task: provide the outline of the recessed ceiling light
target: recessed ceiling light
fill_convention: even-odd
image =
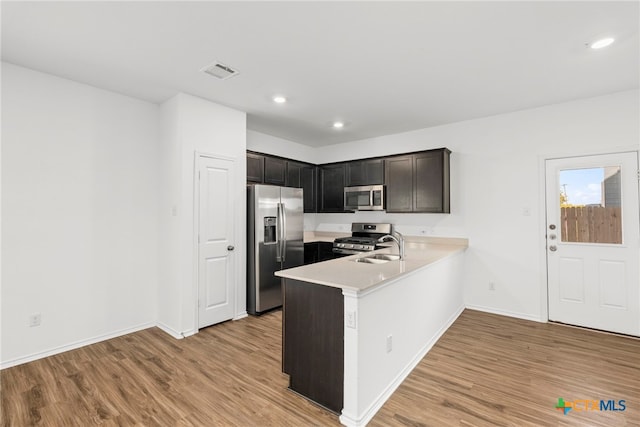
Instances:
[[[612,44],[615,40],[614,38],[605,38],[598,40],[588,45],[592,49],[600,49],[608,46]]]
[[[344,123],[339,121],[337,121],[332,124],[332,127],[336,129],[340,129],[344,127]]]
[[[287,101],[286,97],[279,95],[277,95],[273,97],[273,102],[280,104],[286,103]]]

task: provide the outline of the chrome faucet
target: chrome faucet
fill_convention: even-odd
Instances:
[[[404,239],[401,233],[397,232],[396,230],[392,230],[391,234],[384,235],[378,239],[378,242],[383,242],[391,240],[395,242],[398,246],[399,250],[399,254],[400,260],[404,260],[405,256],[405,244]]]

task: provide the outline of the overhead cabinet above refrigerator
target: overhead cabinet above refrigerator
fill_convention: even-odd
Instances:
[[[263,185],[249,185],[247,189],[248,199],[247,203],[248,219],[247,236],[248,240],[247,267],[247,311],[251,314],[258,314],[282,305],[281,279],[273,275],[277,271],[302,265],[304,261],[303,226],[303,189]]]

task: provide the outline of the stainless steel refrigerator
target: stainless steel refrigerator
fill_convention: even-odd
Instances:
[[[302,265],[304,261],[303,226],[303,189],[263,185],[252,185],[247,187],[248,198],[247,203],[248,237],[247,270],[247,311],[254,315],[282,305],[281,279],[273,274],[277,271]]]

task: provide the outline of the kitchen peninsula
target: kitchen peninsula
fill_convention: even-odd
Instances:
[[[283,310],[283,371],[290,376],[290,388],[340,415],[340,421],[347,426],[364,426],[463,310],[462,285],[461,275],[464,251],[468,244],[467,239],[406,237],[406,255],[404,260],[385,260],[385,255],[397,254],[397,247],[377,250],[373,253],[355,255],[280,271],[275,274],[283,278],[284,305]],[[377,257],[376,261],[362,262],[363,258]]]

